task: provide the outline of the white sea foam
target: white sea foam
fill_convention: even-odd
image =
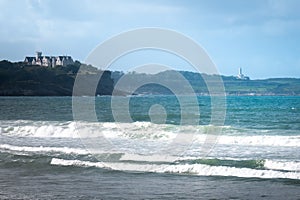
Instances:
[[[206,159],[206,160],[213,159],[232,161],[246,161],[250,159],[248,158],[241,158],[221,157],[207,157],[203,158],[187,156],[181,157],[172,156],[164,155],[148,155],[128,154],[123,154],[120,159],[122,161],[132,161],[153,162],[171,162],[169,163],[176,161],[186,161]],[[300,162],[296,161],[271,160],[262,160],[263,162],[263,167],[267,169],[275,170],[294,171],[300,171]],[[258,161],[261,162],[261,160]]]
[[[265,135],[245,136],[229,136],[223,135],[218,138],[218,144],[239,145],[261,146],[276,146],[295,147],[300,147],[300,136],[269,136]]]
[[[213,130],[213,126],[205,126],[201,125],[197,126],[181,126],[161,124],[155,124],[148,122],[121,123],[105,122],[94,123],[82,122],[67,122],[63,123],[55,122],[35,122],[19,123],[17,122],[1,127],[0,131],[2,135],[18,136],[23,137],[40,137],[83,138],[104,137],[110,140],[118,139],[133,140],[137,140],[138,143],[140,140],[161,141],[171,142],[180,134],[184,134],[186,138],[193,137],[193,143],[202,143],[206,140],[208,130]],[[217,142],[218,144],[252,146],[300,147],[300,135],[294,135],[284,136],[276,135],[248,135],[233,134],[227,135],[230,131],[234,132],[237,130],[231,127],[224,126],[225,134],[219,135]],[[262,132],[259,134],[266,134]]]
[[[75,122],[70,122],[66,124],[63,124],[51,122],[32,122],[30,125],[26,124],[25,125],[21,124],[11,124],[10,126],[4,127],[2,129],[2,134],[13,136],[28,137],[61,137],[78,138],[78,136],[76,132]]]
[[[294,161],[278,161],[270,160],[266,160],[264,164],[264,167],[268,169],[277,170],[296,171],[300,171],[300,162]]]
[[[146,164],[124,163],[115,163],[95,162],[76,160],[69,160],[54,158],[50,161],[52,165],[68,166],[91,167],[105,168],[107,169],[124,171],[143,172],[165,173],[186,174],[190,174],[202,176],[229,176],[249,178],[268,178],[273,179],[273,178],[296,179],[300,180],[300,173],[296,172],[285,172],[273,170],[261,170],[246,168],[239,168],[223,166],[212,166],[201,164],[183,164],[173,165],[165,164],[161,165],[153,164]]]
[[[55,158],[52,158],[51,163],[49,164],[53,165],[70,166],[77,166],[90,167],[94,167],[105,168],[105,165],[101,162],[93,162],[77,160],[67,160]]]
[[[37,147],[27,146],[15,146],[7,144],[1,144],[0,147],[0,151],[5,151],[5,152],[9,151],[24,152],[44,152],[42,153],[49,152],[58,152],[66,154],[72,154],[85,155],[90,153],[87,150],[78,148],[59,147],[45,147],[41,146]]]
[[[17,146],[6,144],[0,144],[0,151],[5,152],[15,152],[25,154],[29,152],[42,153],[53,152],[57,152],[65,154],[69,154],[86,155],[91,153],[85,149],[77,148],[59,147],[29,146]],[[193,157],[189,156],[179,157],[167,155],[146,155],[134,154],[118,152],[112,152],[98,151],[97,154],[122,154],[119,160],[122,161],[126,161],[151,162],[162,162],[166,163],[167,162],[172,163],[175,161],[186,161],[193,160],[202,159],[204,158]],[[271,160],[270,160],[264,160],[264,168],[273,170],[296,171],[300,171],[300,162],[296,161]],[[220,157],[216,158],[212,157],[207,157],[203,159],[207,159],[233,160],[238,161],[247,160],[245,157],[244,159],[238,158],[230,158]]]

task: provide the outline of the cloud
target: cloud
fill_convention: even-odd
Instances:
[[[294,0],[253,0],[249,1],[229,0],[220,3],[218,0],[204,1],[199,0],[195,1],[161,0],[148,1],[136,0],[114,0],[110,1],[86,0],[27,0],[21,1],[1,0],[0,5],[2,9],[0,16],[1,27],[0,31],[1,57],[8,59],[22,58],[27,54],[36,50],[40,50],[50,54],[67,53],[82,61],[93,48],[106,39],[123,31],[141,27],[159,27],[171,29],[187,34],[201,44],[205,44],[205,48],[211,51],[211,55],[221,55],[216,58],[220,66],[225,65],[234,67],[247,62],[243,60],[254,58],[261,52],[266,58],[264,64],[268,62],[272,63],[272,59],[283,53],[280,49],[294,49],[293,53],[288,51],[284,54],[291,54],[290,59],[298,58],[299,53],[296,47],[299,43],[300,21],[300,14],[297,10],[300,6],[300,1]],[[255,64],[259,66],[260,58]]]
[[[22,38],[26,39],[39,38],[46,38],[58,35],[62,36],[64,34],[59,34],[60,32],[65,33],[70,36],[81,36],[84,32],[93,31],[99,27],[99,25],[108,30],[115,26],[120,25],[127,22],[129,24],[138,22],[142,22],[142,20],[148,20],[145,18],[151,17],[155,18],[159,15],[165,15],[178,13],[182,8],[171,5],[142,1],[106,1],[88,0],[84,1],[78,0],[67,0],[63,1],[57,0],[30,0],[18,2],[10,1],[2,1],[2,6],[6,8],[0,15],[1,24],[5,27],[1,33],[2,38],[16,40]]]

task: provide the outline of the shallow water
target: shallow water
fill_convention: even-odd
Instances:
[[[300,97],[227,97],[225,125],[220,126],[210,125],[211,106],[209,97],[198,97],[198,105],[201,113],[190,112],[187,117],[191,119],[191,124],[181,124],[180,104],[175,96],[158,96],[154,97],[119,97],[118,102],[130,98],[129,112],[133,122],[115,122],[112,114],[110,97],[99,97],[95,99],[97,122],[88,120],[84,112],[80,121],[73,121],[72,97],[0,97],[0,199],[113,199],[117,198],[134,199],[238,199],[299,199],[300,173]],[[149,108],[158,103],[165,108],[165,115],[154,117],[167,122],[162,124],[150,123]],[[80,97],[80,101],[87,102],[86,97]],[[194,119],[198,119],[198,125],[194,124]]]

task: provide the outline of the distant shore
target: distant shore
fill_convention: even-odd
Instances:
[[[98,84],[94,95],[92,95],[83,91],[75,96],[93,96],[112,95],[113,91],[115,95],[125,96],[130,95],[174,95],[170,89],[158,84],[163,80],[164,85],[173,85],[178,93],[177,95],[187,95],[191,94],[186,85],[182,84],[182,80],[177,79],[175,75],[179,73],[188,83],[193,90],[192,93],[201,96],[210,96],[207,86],[207,82],[213,84],[215,75],[210,75],[184,71],[166,71],[155,74],[125,73],[117,71],[102,71],[92,66],[83,64],[77,61],[71,65],[63,66],[47,67],[35,65],[27,65],[22,62],[12,62],[4,60],[0,62],[0,96],[72,96],[74,83],[76,76],[79,75],[85,80],[85,87],[87,88],[101,75],[101,79]],[[261,80],[241,80],[234,76],[221,76],[224,86],[226,95],[231,96],[300,96],[300,78],[273,78]],[[154,84],[147,84],[135,89],[133,93],[128,91],[132,91],[132,83],[143,83],[151,82]],[[126,84],[122,84],[121,88],[115,88],[116,84],[120,79],[125,77],[127,81]]]

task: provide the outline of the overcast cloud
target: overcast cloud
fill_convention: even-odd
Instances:
[[[158,27],[172,29],[187,35],[203,46],[217,65],[220,72],[227,75],[236,75],[238,67],[243,67],[245,73],[253,78],[282,77],[300,77],[300,15],[298,11],[300,7],[300,1],[294,0],[256,0],[242,1],[236,0],[220,1],[216,0],[210,1],[119,1],[79,0],[26,0],[22,1],[0,0],[0,21],[1,25],[0,34],[0,59],[6,59],[14,61],[23,60],[25,55],[32,55],[37,50],[41,50],[45,54],[52,55],[67,54],[78,60],[83,61],[92,49],[105,40],[112,36],[124,31],[142,27]],[[129,60],[124,59],[123,65],[132,65]]]

